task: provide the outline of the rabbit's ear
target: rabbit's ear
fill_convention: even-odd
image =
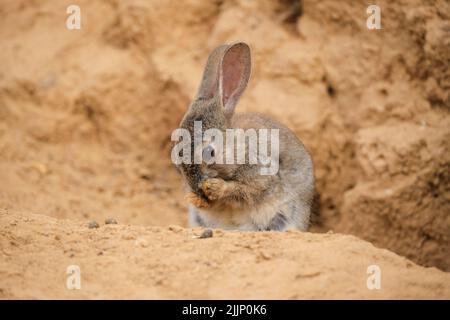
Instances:
[[[250,49],[248,45],[241,42],[229,46],[224,53],[219,70],[219,95],[224,108],[225,114],[229,115],[233,114],[236,105],[247,85],[250,76],[251,68],[251,60]]]
[[[209,99],[215,96],[217,92],[218,88],[219,74],[219,69],[220,63],[224,53],[229,46],[227,45],[222,45],[213,50],[210,54],[207,61],[203,74],[202,80],[197,94],[196,99]]]

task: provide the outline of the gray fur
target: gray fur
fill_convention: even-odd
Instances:
[[[241,165],[214,164],[182,165],[179,166],[190,192],[188,198],[192,205],[189,210],[189,223],[194,226],[240,230],[282,230],[295,229],[303,231],[308,230],[314,191],[314,171],[312,159],[302,143],[293,132],[278,122],[262,115],[249,113],[244,114],[234,113],[235,106],[246,88],[250,73],[250,49],[244,42],[230,45],[223,45],[215,49],[209,57],[198,92],[182,121],[180,127],[188,129],[193,136],[193,123],[197,120],[203,121],[203,129],[216,128],[224,131],[228,128],[255,129],[279,129],[280,146],[278,174],[271,176],[263,176],[259,174],[260,165],[245,164]]]

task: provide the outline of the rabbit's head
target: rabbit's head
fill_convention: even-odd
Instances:
[[[237,103],[247,85],[250,76],[251,66],[250,47],[244,43],[236,43],[229,45],[223,45],[213,50],[208,59],[198,92],[181,122],[180,127],[186,129],[190,132],[192,144],[194,140],[194,122],[201,123],[202,134],[209,129],[216,129],[222,131],[225,138],[225,130],[230,127],[233,114]],[[234,164],[202,163],[200,164],[181,164],[179,168],[193,192],[203,195],[199,185],[204,179],[218,176],[224,179],[231,179],[240,166]],[[205,139],[202,143],[203,155],[217,156],[217,152],[224,152],[224,148],[219,148],[216,141]],[[191,152],[194,153],[194,147]]]

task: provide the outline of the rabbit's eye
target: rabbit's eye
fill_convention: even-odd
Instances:
[[[204,148],[202,153],[203,159],[205,162],[209,164],[214,162],[215,152],[215,150],[213,146],[209,145],[208,146]]]
[[[214,157],[215,155],[215,149],[210,145],[208,145],[208,146],[204,148],[203,153],[206,156]]]

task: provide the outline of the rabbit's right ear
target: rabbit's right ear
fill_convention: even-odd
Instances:
[[[223,55],[226,50],[229,46],[227,45],[222,45],[213,50],[210,54],[207,61],[203,74],[202,80],[197,94],[195,99],[208,99],[213,98],[216,94],[218,90],[219,82],[219,69]]]

